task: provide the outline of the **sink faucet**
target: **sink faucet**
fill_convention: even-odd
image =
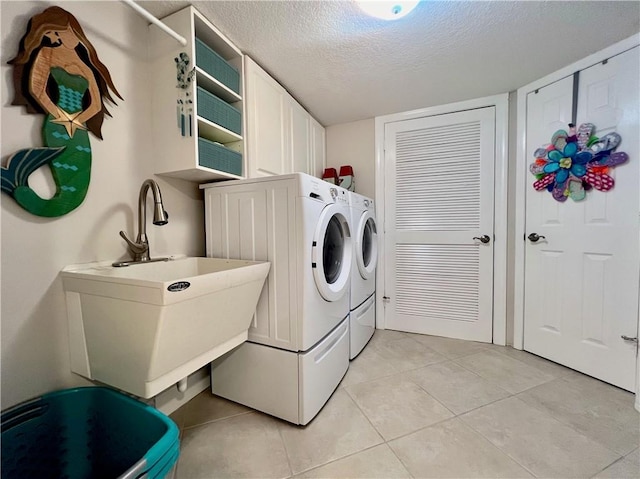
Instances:
[[[131,241],[124,231],[120,231],[120,236],[126,241],[133,256],[133,261],[115,262],[112,266],[127,266],[131,264],[153,261],[165,261],[169,258],[161,258],[151,259],[149,255],[149,244],[146,232],[146,203],[148,190],[151,189],[154,200],[154,213],[153,224],[161,226],[168,223],[168,214],[165,210],[163,204],[160,189],[157,183],[151,179],[147,179],[142,184],[139,195],[138,210],[138,234],[135,242]]]

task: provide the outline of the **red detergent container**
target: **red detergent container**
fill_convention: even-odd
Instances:
[[[355,191],[355,183],[353,170],[352,166],[348,165],[344,165],[340,167],[339,179],[340,177],[340,186],[350,191]]]
[[[340,181],[337,170],[334,168],[325,168],[322,177],[323,180],[333,184],[338,185],[340,184]]]

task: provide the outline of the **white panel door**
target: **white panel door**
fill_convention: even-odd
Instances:
[[[325,128],[313,118],[310,118],[311,130],[311,155],[309,169],[309,174],[318,178],[321,178],[325,167],[326,159],[325,136]]]
[[[607,192],[591,190],[583,201],[575,202],[571,199],[559,204],[547,191],[538,192],[531,187],[534,179],[531,175],[526,195],[526,234],[536,233],[545,237],[535,242],[526,239],[524,348],[530,351],[628,390],[634,390],[636,345],[623,340],[621,336],[637,336],[639,276],[638,220],[640,164],[638,95],[640,78],[637,48],[580,72],[577,123],[590,122],[597,127],[597,137],[616,130],[623,139],[617,150],[628,153],[630,161],[609,171],[616,181],[614,188]],[[567,129],[571,114],[573,79],[567,78],[528,95],[527,103],[527,152],[531,154],[539,147],[550,142],[551,136],[558,129]]]
[[[257,177],[284,174],[290,172],[291,165],[286,140],[288,136],[287,127],[287,92],[253,61],[245,56],[246,74],[247,130],[249,177]]]
[[[492,342],[494,182],[495,136],[495,108],[491,107],[386,124],[385,130],[385,253],[386,269],[384,290],[386,295],[385,326],[392,329],[487,342]]]
[[[288,107],[290,118],[290,138],[291,162],[290,171],[306,173],[310,172],[311,154],[311,144],[310,115],[291,97]]]

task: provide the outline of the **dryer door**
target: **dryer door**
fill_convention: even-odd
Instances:
[[[316,285],[322,297],[328,301],[337,301],[347,292],[350,285],[350,278],[352,255],[351,233],[344,209],[334,203],[327,206],[322,210],[313,240],[312,253],[312,267]]]
[[[359,272],[363,279],[368,280],[374,277],[377,264],[378,247],[376,222],[372,211],[368,210],[361,215],[359,220],[357,232],[355,253]]]

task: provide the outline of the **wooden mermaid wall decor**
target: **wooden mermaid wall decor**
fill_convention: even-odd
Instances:
[[[45,217],[59,217],[75,209],[83,202],[89,187],[92,155],[88,132],[102,139],[101,128],[105,114],[110,116],[103,102],[104,98],[115,104],[109,90],[122,99],[114,85],[108,70],[100,60],[93,46],[88,40],[76,18],[64,9],[53,6],[29,19],[26,34],[22,37],[18,55],[7,63],[13,65],[13,81],[15,93],[12,105],[25,105],[28,113],[42,113],[46,115],[43,127],[44,146],[20,150],[9,157],[6,167],[1,168],[1,190],[12,196],[19,205],[34,215]],[[56,185],[56,192],[51,199],[41,198],[28,184],[28,177],[35,171],[45,165],[49,167]]]

